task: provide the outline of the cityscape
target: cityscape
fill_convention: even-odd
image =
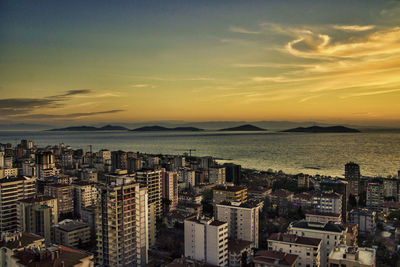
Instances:
[[[291,175],[281,172],[252,170],[233,163],[220,164],[211,156],[193,156],[190,151],[180,155],[156,155],[137,152],[74,149],[66,144],[39,147],[31,140],[21,140],[18,145],[0,144],[0,208],[1,256],[2,266],[94,266],[345,266],[395,266],[400,259],[397,250],[399,242],[400,177],[364,177],[358,163],[348,162],[344,167],[344,178],[302,174]]]
[[[400,0],[217,0],[67,0],[0,0],[0,267],[382,267],[400,267]]]

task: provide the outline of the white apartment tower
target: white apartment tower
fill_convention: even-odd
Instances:
[[[190,219],[186,219],[184,225],[185,251],[185,257],[219,266],[228,266],[228,227],[227,223],[212,219],[202,219],[192,218]]]
[[[95,223],[96,227],[97,253],[97,263],[102,266],[145,266],[148,261],[148,196],[146,187],[140,188],[139,184],[135,183],[132,178],[117,178],[115,181],[103,186],[99,187],[100,195],[100,201],[96,211],[96,219]]]
[[[18,201],[24,199],[32,197],[36,194],[36,178],[21,177],[16,178],[4,178],[0,179],[0,232],[12,232],[17,231],[18,225],[18,220],[17,211]]]
[[[227,222],[229,230],[229,237],[232,239],[239,239],[252,242],[255,248],[258,248],[259,244],[259,216],[260,206],[258,202],[253,201],[249,201],[244,203],[236,202],[221,202],[220,204],[216,204],[215,209],[215,218],[220,221]]]

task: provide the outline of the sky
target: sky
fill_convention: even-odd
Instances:
[[[363,124],[368,125],[400,126],[400,1],[283,0],[279,1],[228,0],[214,1],[165,1],[123,1],[62,1],[0,0],[0,122],[53,122],[70,124],[104,122],[135,122],[173,120],[196,121],[277,121],[281,120]]]

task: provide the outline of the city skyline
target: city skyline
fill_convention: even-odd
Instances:
[[[353,1],[351,5],[345,1],[218,1],[123,1],[116,4],[100,1],[56,3],[47,0],[40,3],[1,1],[0,93],[0,122],[44,123],[50,121],[61,123],[135,122],[172,120],[193,121],[316,121],[328,123],[351,123],[363,125],[400,126],[398,99],[400,92],[400,1]]]

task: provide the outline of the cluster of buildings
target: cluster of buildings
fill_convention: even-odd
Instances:
[[[307,175],[296,175],[298,187],[306,190],[297,194],[284,189],[272,190],[271,186],[256,187],[243,181],[241,166],[230,163],[220,165],[211,157],[202,157],[167,155],[152,155],[133,152],[101,150],[96,152],[73,148],[63,144],[42,148],[35,145],[32,141],[22,140],[19,145],[0,144],[0,266],[232,266],[322,266],[376,266],[376,249],[359,247],[357,242],[358,234],[375,234],[377,216],[382,208],[394,210],[399,200],[399,179],[376,179],[372,181],[361,177],[358,165],[350,163],[345,166],[345,179],[315,179]],[[271,211],[283,213],[293,209],[302,209],[305,215],[303,219],[290,222],[286,231],[269,234],[267,238],[260,234],[261,215]],[[182,231],[182,254],[161,263],[155,259],[161,242],[160,233],[164,227],[176,232]],[[357,206],[366,193],[366,209]],[[349,199],[353,195],[357,205],[349,210]],[[388,205],[386,199],[394,200]],[[307,190],[313,185],[314,191]]]

